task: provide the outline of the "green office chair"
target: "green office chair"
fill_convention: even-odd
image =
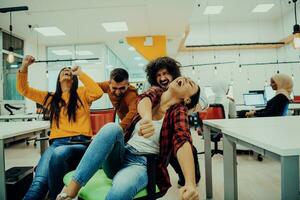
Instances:
[[[105,198],[112,185],[112,180],[107,177],[102,169],[99,169],[94,175],[88,182],[79,192],[79,199],[88,200],[105,200]],[[137,193],[134,199],[137,200],[154,200],[163,196],[164,194],[160,192],[158,187],[155,185],[156,181],[156,165],[158,157],[157,155],[153,154],[138,153],[138,155],[147,157],[147,166],[148,184],[146,188]],[[68,185],[72,178],[74,171],[71,171],[64,176],[64,185]],[[127,180],[130,181],[130,179]]]

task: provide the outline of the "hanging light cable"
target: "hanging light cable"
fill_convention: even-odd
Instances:
[[[8,50],[9,51],[7,59],[8,64],[9,63],[13,63],[15,60],[14,54],[14,50],[12,46],[12,29],[13,31],[12,22],[12,15],[10,11],[10,24],[9,28],[10,32],[10,46]]]

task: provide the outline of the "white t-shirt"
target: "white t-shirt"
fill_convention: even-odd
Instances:
[[[128,142],[128,144],[135,148],[138,152],[152,153],[157,154],[159,153],[159,149],[160,135],[161,130],[164,117],[163,119],[157,121],[153,121],[154,129],[155,129],[154,134],[150,137],[146,138],[138,134],[138,131],[140,127],[140,121],[138,121],[132,134],[132,136]]]

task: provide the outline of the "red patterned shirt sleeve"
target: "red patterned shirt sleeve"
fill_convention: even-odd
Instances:
[[[161,96],[164,91],[163,89],[159,87],[154,86],[150,88],[145,92],[138,96],[138,104],[143,98],[147,97],[150,98],[150,99],[152,103],[152,107],[154,107],[159,104],[161,97]]]
[[[188,119],[188,111],[186,107],[182,105],[180,105],[174,110],[173,115],[173,120],[174,130],[173,139],[174,155],[178,154],[177,153],[177,151],[184,143],[188,142],[191,144],[192,144],[192,140],[191,135],[189,128]]]

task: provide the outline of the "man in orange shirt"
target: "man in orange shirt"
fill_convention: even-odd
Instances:
[[[137,110],[137,98],[138,94],[136,88],[130,85],[128,80],[129,78],[128,72],[124,69],[120,68],[115,68],[110,74],[110,81],[100,82],[97,84],[100,86],[104,93],[107,93],[113,106],[115,109],[118,115],[121,120],[120,125],[123,129],[123,131],[126,127],[131,121],[134,115],[136,114]]]

